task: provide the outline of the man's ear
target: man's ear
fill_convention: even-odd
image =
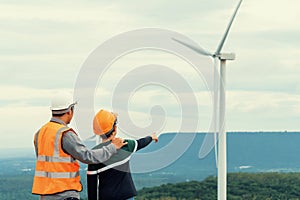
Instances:
[[[66,113],[69,115],[72,115],[72,112],[74,111],[70,110]]]
[[[116,135],[117,131],[116,128],[118,127],[114,126],[113,135]]]

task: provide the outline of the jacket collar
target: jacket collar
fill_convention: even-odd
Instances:
[[[63,121],[57,118],[53,117],[52,117],[50,121],[51,122],[53,122],[61,124],[67,126],[67,124]]]

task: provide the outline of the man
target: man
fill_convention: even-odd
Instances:
[[[138,150],[145,147],[153,141],[157,142],[158,140],[157,136],[153,133],[152,136],[145,137],[138,140],[124,140],[128,143],[123,147],[107,161],[97,164],[89,164],[88,167],[87,178],[88,196],[89,200],[126,200],[133,199],[136,195],[136,191],[131,175],[129,163],[130,158],[133,153]],[[116,136],[117,132],[117,118],[116,114],[104,110],[100,110],[96,115],[93,122],[94,133],[101,136],[103,142],[92,149],[96,149],[103,148],[111,144]]]
[[[40,195],[40,200],[79,200],[80,196],[79,192],[82,191],[82,186],[80,181],[79,170],[80,166],[77,160],[87,164],[94,164],[106,161],[121,147],[126,144],[122,139],[118,138],[112,141],[111,145],[95,150],[91,150],[87,149],[73,129],[72,129],[67,126],[71,121],[73,117],[75,103],[70,93],[59,93],[52,99],[51,106],[52,116],[51,120],[42,127],[34,136],[34,144],[37,157],[35,174],[33,182],[32,193],[35,194]]]

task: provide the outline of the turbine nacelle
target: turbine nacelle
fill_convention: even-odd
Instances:
[[[216,57],[217,57],[221,60],[235,60],[236,56],[235,53],[223,53],[219,55],[216,55]]]
[[[236,57],[234,53],[214,53],[214,54],[209,52],[202,48],[203,47],[193,45],[177,39],[175,38],[173,38],[171,39],[179,43],[200,54],[206,56],[210,56],[214,58],[219,58],[221,60],[235,60],[235,56]]]

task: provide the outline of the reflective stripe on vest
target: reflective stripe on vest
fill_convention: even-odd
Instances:
[[[69,129],[68,127],[63,127],[61,128],[57,131],[54,145],[54,152],[53,157],[59,157],[60,154],[59,149],[59,144],[60,134],[65,131]]]
[[[54,178],[74,178],[78,176],[79,176],[79,172],[48,172],[40,171],[36,171],[35,174],[36,177]]]
[[[69,163],[76,162],[76,160],[74,158],[70,157],[60,157],[44,156],[38,156],[37,160],[39,161],[52,162],[62,162]]]

